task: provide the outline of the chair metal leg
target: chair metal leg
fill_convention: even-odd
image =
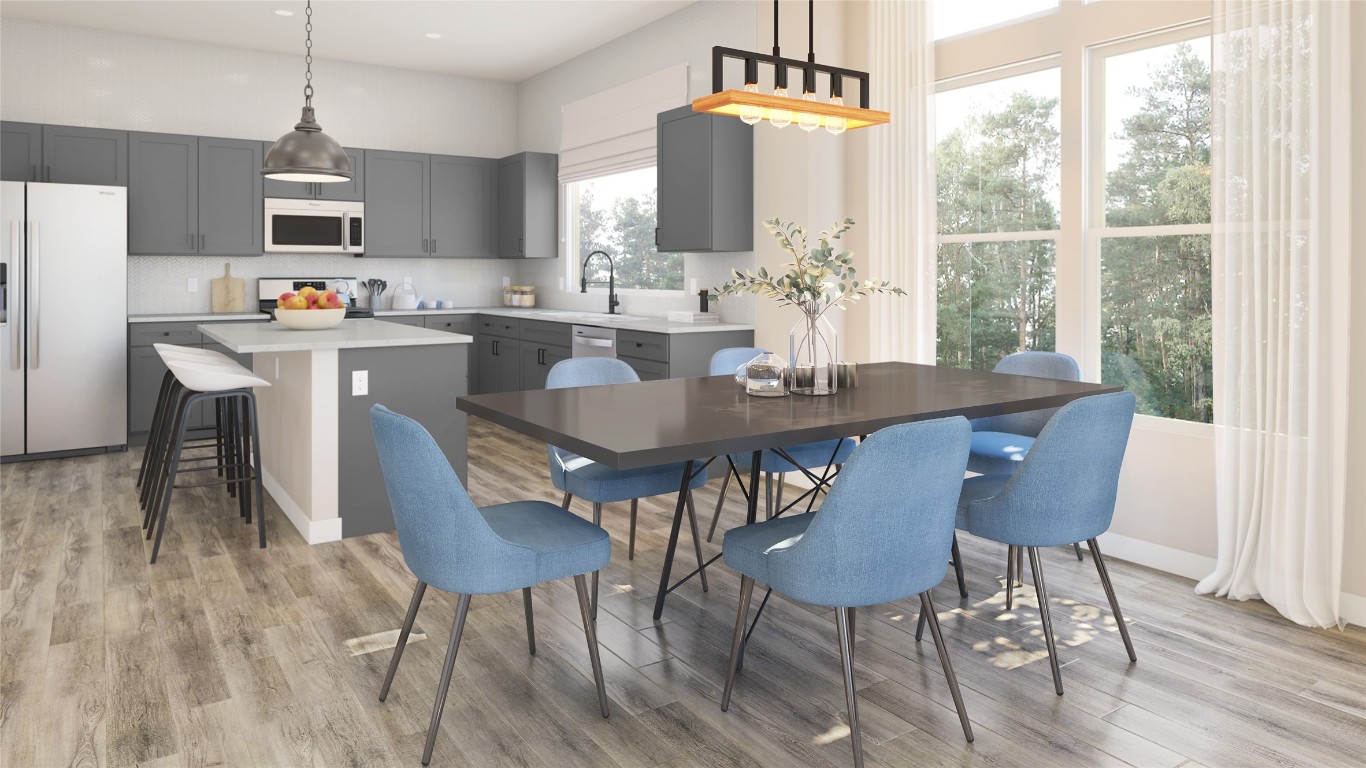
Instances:
[[[1109,575],[1096,539],[1092,538],[1087,541],[1097,568],[1102,583],[1131,662],[1137,662],[1135,650],[1131,640],[1129,632],[1118,603]]]
[[[848,620],[848,608],[836,608],[836,620],[844,681],[844,685],[851,741],[853,751],[855,768],[860,768],[864,765],[858,718],[854,674],[852,661],[852,635]]]
[[[1015,555],[1015,569],[1016,587],[1024,587],[1023,574],[1024,556],[1025,552],[1023,547],[1017,545]]]
[[[785,475],[780,472],[777,476],[774,509],[774,514],[780,514],[783,508],[782,503],[785,484]]]
[[[585,590],[585,577],[581,574],[574,577],[576,590],[581,612],[590,659],[596,685],[601,714],[605,718],[609,717],[608,700],[601,665],[594,621],[590,616],[589,604]]]
[[[930,591],[920,593],[922,606],[921,617],[927,617],[932,636],[960,721],[967,742],[974,742],[974,737],[959,685],[954,672],[933,604]]]
[[[459,600],[456,615],[439,685],[427,736],[422,762],[424,766],[430,763],[432,753],[459,646],[471,600],[471,594],[462,594]]]
[[[637,526],[638,508],[638,499],[632,499],[630,510],[630,528],[628,548],[628,560],[633,560],[635,547]]]
[[[699,569],[699,576],[703,592],[709,591],[705,566],[705,560],[701,546],[701,541],[692,494],[689,490],[686,499],[686,508]]]
[[[738,666],[740,650],[743,643],[748,610],[755,582],[753,578],[742,574],[737,614],[721,703],[721,708],[723,712],[728,710]]]
[[[731,473],[727,471],[724,477],[716,505],[714,515],[709,527],[707,538],[708,543],[712,541],[714,536],[731,479]]]
[[[1072,544],[1074,551],[1076,557],[1079,562],[1084,560],[1082,551],[1079,543]]]
[[[1037,547],[1027,547],[1031,568],[1033,574],[1043,630],[1045,635],[1051,668],[1057,695],[1063,695],[1063,689],[1058,658],[1049,609],[1046,588]]]
[[[958,540],[955,531],[952,541],[951,551],[956,577],[961,598],[965,599],[969,596],[967,591]]]
[[[522,589],[527,632],[529,654],[533,656],[536,654],[536,648],[531,587]]]
[[[1006,588],[1005,605],[1006,610],[1011,610],[1013,607],[1013,596],[1017,575],[1016,571],[1017,557],[1017,547],[1013,545],[1008,545],[1007,556]]]
[[[851,606],[848,610],[849,642],[851,659],[854,654],[855,648],[856,618],[856,608]]]
[[[381,702],[385,701],[399,664],[427,586],[425,582],[419,580],[415,587],[406,616],[385,678],[379,696]]]
[[[773,514],[774,495],[773,476],[773,472],[764,472],[765,482],[766,503],[765,512],[765,520],[771,519]]]
[[[573,497],[571,493],[565,492],[562,500],[561,507],[568,511]]]
[[[592,576],[591,615],[593,621],[596,621],[597,614],[599,587],[599,571],[593,571]],[[593,524],[601,526],[602,503],[598,502],[593,502]]]
[[[921,642],[923,638],[923,632],[926,625],[926,620],[925,609],[922,603],[922,607],[917,622],[917,626],[915,634],[915,638],[916,642]]]

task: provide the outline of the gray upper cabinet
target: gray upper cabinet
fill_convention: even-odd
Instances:
[[[129,140],[128,246],[131,254],[198,254],[199,172],[198,139],[193,136],[146,133],[130,133]]]
[[[689,105],[660,113],[657,120],[657,220],[656,245],[660,251],[716,252],[753,250],[753,128],[734,118],[694,112]]]
[[[209,255],[260,255],[263,250],[263,207],[262,192],[263,178],[260,173],[264,161],[260,142],[200,137],[198,141],[198,186],[199,220],[198,253]]]
[[[344,148],[350,160],[354,176],[350,181],[342,182],[320,183],[293,182],[268,179],[264,179],[263,193],[264,197],[277,198],[335,200],[346,201],[364,201],[364,169],[365,151],[360,149]],[[272,146],[274,142],[264,142],[262,160]]]
[[[4,121],[0,123],[0,180],[9,181],[40,181],[42,161],[42,126],[38,124]]]
[[[25,181],[120,186],[128,185],[128,134],[124,131],[12,122],[0,123],[0,179],[8,181]]]
[[[498,253],[501,258],[554,258],[558,256],[558,155],[546,153],[527,152],[500,159],[498,170]]]
[[[366,247],[365,257],[421,257],[430,255],[430,190],[431,156],[424,154],[370,150],[365,150]]]
[[[433,155],[430,160],[431,177],[430,198],[431,213],[430,236],[430,255],[445,258],[497,258],[497,161],[492,159]]]
[[[128,186],[128,133],[123,131],[76,127],[44,125],[42,130],[43,162],[43,181],[54,183]]]

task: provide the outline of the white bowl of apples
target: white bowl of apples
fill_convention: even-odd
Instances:
[[[332,291],[320,292],[313,288],[305,286],[298,293],[286,292],[278,296],[275,317],[284,327],[297,330],[319,330],[335,327],[345,318],[346,309],[338,295]]]

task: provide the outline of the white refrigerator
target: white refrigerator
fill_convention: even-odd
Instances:
[[[5,459],[36,458],[125,446],[127,439],[127,195],[124,187],[12,182],[0,182],[0,222],[3,226],[4,295],[0,307],[0,456]]]

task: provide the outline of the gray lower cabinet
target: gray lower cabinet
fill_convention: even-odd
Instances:
[[[0,180],[116,186],[128,186],[128,133],[124,131],[80,127],[6,122],[0,124]]]
[[[661,251],[713,252],[748,251],[753,249],[753,128],[730,117],[694,112],[689,105],[660,113],[657,118],[657,219],[656,246]]]
[[[521,344],[520,389],[525,390],[545,389],[549,371],[556,363],[571,358],[571,350],[568,346],[539,345],[522,340]]]
[[[485,335],[478,336],[477,369],[478,394],[516,391],[522,390],[521,377],[520,343],[517,339]]]
[[[197,329],[199,322],[168,322],[164,323],[129,323],[128,406],[129,445],[144,445],[147,441],[162,381],[167,369],[153,345],[158,342],[194,348],[211,349],[226,355],[249,369],[253,366],[253,355],[233,353],[220,344],[205,339]],[[191,427],[207,426],[213,422],[213,410],[200,406],[194,408],[189,421]]]
[[[263,196],[270,198],[309,199],[364,202],[364,169],[365,151],[361,149],[343,148],[351,162],[353,177],[350,181],[325,183],[317,182],[297,182],[268,179],[263,178]],[[262,147],[263,155],[263,168],[265,155],[273,145],[273,142],[264,142]]]
[[[498,163],[498,255],[502,258],[558,258],[558,156],[550,153],[525,152],[500,159]]]
[[[0,181],[42,181],[42,124],[5,121],[0,123]]]
[[[432,155],[430,162],[430,256],[442,258],[497,258],[498,226],[497,188],[498,180],[498,160],[482,158]]]
[[[715,352],[723,348],[753,346],[753,331],[715,331],[673,334],[620,330],[617,334],[617,357],[633,367],[642,380],[710,376],[710,359]]]
[[[365,150],[365,199],[365,257],[422,257],[430,255],[430,184],[431,156],[426,154],[372,150]]]
[[[474,336],[475,315],[433,315],[424,317],[425,328],[466,335]],[[466,371],[467,375],[467,385],[465,391],[473,393],[477,377],[477,343],[472,343],[466,346],[468,354]]]
[[[130,254],[258,255],[262,254],[263,216],[262,179],[259,173],[262,163],[261,143],[253,141],[152,133],[131,133],[128,140],[129,210],[128,237]]]

